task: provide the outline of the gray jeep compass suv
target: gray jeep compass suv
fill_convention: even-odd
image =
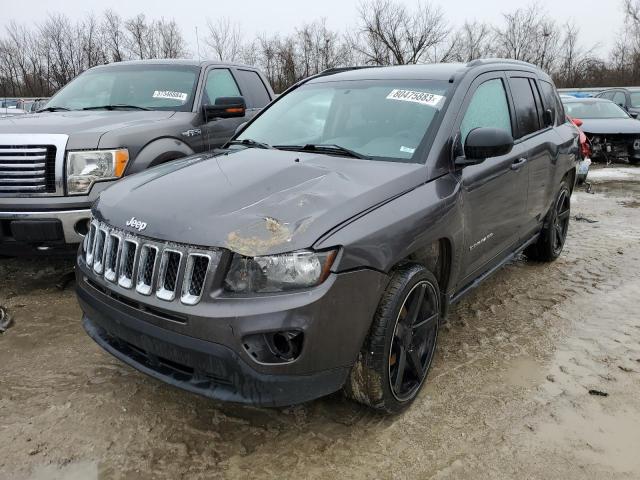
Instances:
[[[534,261],[552,261],[560,255],[567,233],[578,150],[577,131],[568,123],[550,77],[530,64],[501,60],[485,60],[468,63],[332,70],[299,82],[259,114],[223,150],[182,159],[125,179],[103,193],[93,208],[91,229],[77,257],[77,290],[86,331],[104,349],[139,370],[178,387],[221,400],[269,406],[301,403],[342,389],[349,397],[384,412],[398,412],[415,398],[425,380],[434,355],[439,327],[448,307],[523,250]]]

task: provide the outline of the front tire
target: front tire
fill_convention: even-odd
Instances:
[[[562,252],[568,231],[570,216],[570,199],[571,193],[566,181],[563,181],[557,194],[551,209],[548,213],[543,229],[537,242],[526,249],[525,252],[528,258],[536,261],[549,262],[556,260]]]
[[[423,266],[416,264],[406,264],[396,269],[392,274],[391,279],[381,299],[370,329],[344,390],[347,396],[367,406],[389,413],[400,412],[411,404],[420,390],[426,378],[434,356],[441,313],[440,292],[436,277]]]

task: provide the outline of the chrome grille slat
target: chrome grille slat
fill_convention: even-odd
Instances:
[[[110,233],[107,244],[105,260],[105,278],[111,282],[115,282],[117,278],[119,256],[121,247],[122,237],[114,233]]]
[[[162,254],[158,279],[158,286],[156,294],[157,297],[163,300],[170,301],[174,300],[176,296],[176,288],[182,262],[182,252],[171,248],[165,248]]]
[[[211,259],[209,255],[201,254],[190,254],[188,257],[183,284],[181,300],[183,304],[191,305],[196,304],[201,298],[205,284]]]
[[[135,269],[135,262],[139,244],[138,242],[130,238],[124,238],[119,261],[118,284],[123,287],[129,289],[133,286],[133,281]]]
[[[0,170],[0,176],[34,176],[32,175],[44,176],[45,172],[46,171],[42,169],[32,170],[27,169],[23,170],[13,169],[15,170]]]
[[[112,283],[114,288],[121,287],[132,291],[133,295],[139,294],[148,297],[155,292],[155,297],[168,302],[179,301],[186,305],[195,305],[200,301],[207,287],[206,282],[219,263],[221,252],[215,248],[205,249],[197,247],[150,239],[114,228],[93,218],[83,244],[86,265],[97,275]]]
[[[11,193],[55,193],[57,188],[55,178],[56,158],[56,149],[54,145],[32,147],[16,146],[5,146],[0,146],[0,192]]]
[[[146,244],[141,247],[140,259],[138,265],[138,273],[137,278],[136,291],[144,295],[150,295],[153,289],[153,280],[158,253],[158,248],[152,245]]]
[[[104,228],[99,228],[96,233],[94,250],[93,254],[94,256],[94,260],[93,269],[96,273],[100,274],[103,272],[104,264],[105,247],[106,241],[108,235],[108,231]]]

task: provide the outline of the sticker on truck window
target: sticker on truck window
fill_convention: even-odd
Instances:
[[[400,152],[405,153],[412,154],[415,152],[415,148],[405,147],[407,146],[401,146],[400,148]]]
[[[188,97],[188,93],[173,91],[161,91],[155,90],[152,96],[154,98],[174,100],[180,101],[183,103],[185,103]]]
[[[425,92],[398,89],[394,89],[388,95],[386,99],[411,102],[433,107],[438,106],[445,97],[443,96]]]

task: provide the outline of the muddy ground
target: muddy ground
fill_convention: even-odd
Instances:
[[[640,168],[593,171],[593,195],[580,189],[573,195],[573,215],[594,221],[571,221],[569,241],[561,258],[552,265],[535,264],[521,258],[506,267],[455,308],[442,332],[433,370],[416,403],[405,413],[396,417],[382,417],[337,396],[286,409],[258,409],[218,404],[157,382],[120,363],[96,346],[83,332],[72,287],[60,292],[54,285],[69,266],[65,261],[0,259],[0,301],[13,315],[15,324],[0,336],[0,478],[73,479],[114,478],[296,478],[615,479],[640,479]]]

